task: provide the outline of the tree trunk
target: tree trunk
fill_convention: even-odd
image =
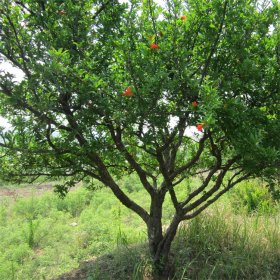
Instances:
[[[151,214],[150,219],[147,225],[148,229],[149,249],[153,265],[153,280],[163,280],[172,279],[172,275],[174,274],[174,267],[171,260],[169,255],[172,242],[175,236],[180,220],[175,216],[172,222],[167,230],[165,234],[163,234],[162,229],[162,204],[163,200],[157,198],[153,198],[151,210]]]

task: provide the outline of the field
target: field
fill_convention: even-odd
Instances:
[[[149,279],[150,263],[147,253],[145,225],[138,217],[122,206],[107,188],[92,190],[77,185],[63,200],[54,194],[50,185],[20,188],[13,186],[1,186],[0,212],[0,280],[71,279]],[[172,249],[172,255],[176,268],[175,279],[279,279],[280,271],[280,226],[279,222],[280,212],[278,204],[260,181],[251,181],[243,183],[200,216],[190,222],[181,225]],[[134,177],[122,181],[123,187],[134,199],[149,207],[149,200]],[[164,224],[167,225],[172,213],[171,203],[167,197],[164,210]]]

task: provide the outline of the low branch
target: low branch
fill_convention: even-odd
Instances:
[[[228,184],[227,187],[226,187],[215,195],[212,199],[208,200],[205,204],[192,213],[190,214],[185,215],[183,218],[183,220],[187,220],[191,219],[195,217],[212,204],[219,199],[222,195],[228,191],[238,183],[247,179],[251,176],[250,174],[246,174],[238,179],[232,183]]]
[[[204,181],[201,186],[191,193],[188,196],[185,200],[181,202],[181,204],[183,207],[187,205],[192,199],[198,195],[207,187],[213,176],[219,169],[220,168],[220,164],[218,163],[209,173],[205,180]]]
[[[8,150],[16,152],[20,152],[26,154],[46,154],[53,155],[54,153],[54,151],[53,150],[41,149],[36,149],[20,148],[9,145],[2,143],[0,143],[0,147],[1,147]],[[66,150],[64,151],[60,151],[61,155],[62,154],[70,152]]]
[[[198,199],[194,202],[185,208],[184,209],[184,213],[186,213],[194,209],[200,205],[204,202],[210,197],[219,189],[223,182],[224,177],[228,171],[231,166],[235,163],[238,158],[239,157],[234,157],[233,159],[229,160],[228,160],[227,164],[223,167],[219,174],[213,187]],[[183,204],[183,205],[187,205],[188,202],[193,198],[202,192],[208,185],[212,177],[218,170],[214,171],[215,169],[219,169],[221,165],[221,162],[216,165],[216,166],[208,176],[200,188],[193,192]]]
[[[191,177],[202,174],[206,174],[204,173],[209,172],[212,170],[210,169],[206,169],[204,170],[200,170],[196,172],[191,173],[183,176],[171,185],[174,187],[181,183],[183,180],[189,177]]]

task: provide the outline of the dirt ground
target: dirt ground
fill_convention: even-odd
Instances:
[[[47,191],[53,191],[53,185],[55,184],[49,183],[41,183],[43,184],[39,184],[29,185],[23,186],[19,188],[14,188],[10,187],[0,186],[0,199],[6,197],[10,197],[14,199],[16,199],[22,197],[28,197],[33,195],[38,196],[39,196],[46,192]]]

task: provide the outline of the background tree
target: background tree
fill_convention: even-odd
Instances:
[[[16,82],[11,74],[2,71],[0,81],[0,112],[12,125],[11,131],[1,131],[1,175],[4,179],[19,181],[35,179],[40,176],[69,178],[57,189],[64,195],[73,184],[88,178],[95,178],[109,188],[122,203],[140,216],[147,225],[150,252],[154,265],[154,278],[164,279],[170,271],[168,256],[179,222],[195,217],[236,184],[251,177],[263,176],[272,179],[280,165],[279,122],[279,88],[280,78],[279,35],[279,3],[275,1],[216,0],[212,1],[200,0],[167,0],[162,7],[150,0],[140,1],[132,0],[126,5],[114,0],[108,1],[2,0],[0,6],[0,49],[1,59],[9,62],[24,72],[25,76],[21,82]],[[150,199],[150,208],[146,209],[131,199],[118,182],[119,178],[132,173],[137,174]],[[162,205],[167,194],[171,197],[174,208],[174,215],[166,232],[162,230]],[[186,197],[178,199],[175,190],[195,174],[203,174],[200,187],[185,189]],[[197,135],[190,138],[186,132],[192,126],[197,126]]]

